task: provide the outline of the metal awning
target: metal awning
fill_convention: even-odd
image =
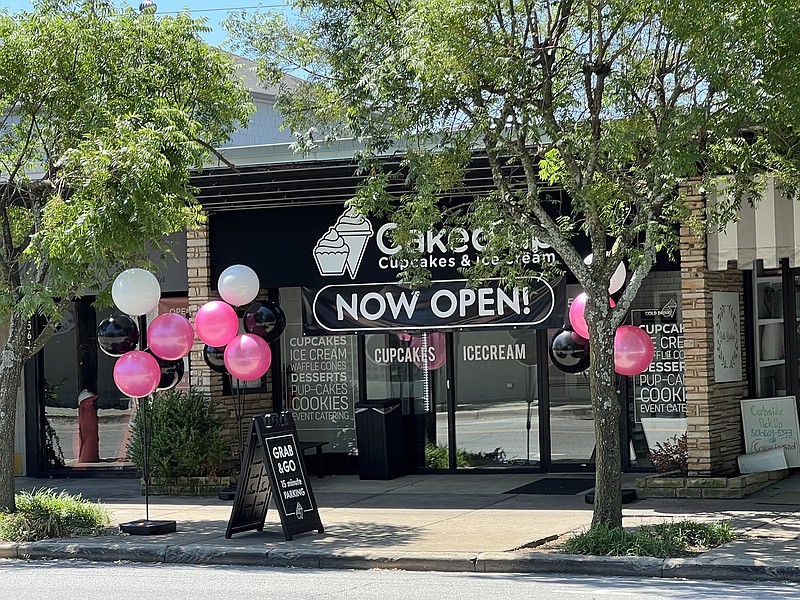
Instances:
[[[735,261],[739,269],[752,270],[757,259],[763,261],[764,268],[778,268],[782,258],[788,258],[790,267],[800,266],[800,203],[787,197],[774,178],[768,178],[760,199],[752,205],[745,202],[739,210],[737,220],[728,224],[724,232],[707,235],[707,261],[709,270],[718,271],[727,270],[729,261]],[[708,200],[709,204],[714,204],[716,196],[709,193]]]

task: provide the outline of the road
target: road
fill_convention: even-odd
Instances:
[[[59,597],[78,598],[82,600],[158,600],[191,598],[336,599],[352,599],[418,600],[422,598],[451,598],[461,600],[482,600],[499,597],[503,600],[678,599],[722,599],[731,600],[769,598],[776,600],[800,597],[800,584],[775,582],[728,582],[544,575],[486,574],[455,574],[428,572],[319,570],[148,564],[93,563],[80,561],[27,561],[0,561],[0,587],[3,598],[24,598],[31,600]]]

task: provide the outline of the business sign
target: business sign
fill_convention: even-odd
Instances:
[[[565,302],[565,285],[562,277],[552,283],[540,278],[531,278],[527,286],[511,289],[502,287],[499,279],[490,279],[477,288],[469,287],[467,280],[457,279],[432,282],[428,288],[414,289],[395,283],[328,285],[319,290],[303,288],[303,316],[305,333],[311,335],[338,333],[369,332],[385,330],[439,330],[469,328],[488,328],[520,326],[533,327],[556,327],[562,325]]]
[[[401,248],[394,243],[393,233],[399,224],[383,219],[359,215],[352,208],[333,205],[305,205],[301,207],[281,207],[214,213],[209,217],[211,274],[211,281],[216,282],[221,272],[230,264],[246,264],[255,270],[263,287],[309,287],[318,289],[331,284],[397,282],[400,273],[413,263],[429,270],[433,279],[442,280],[463,278],[462,270],[478,263],[493,265],[508,262],[531,268],[532,272],[540,271],[543,266],[560,263],[557,255],[549,246],[532,237],[526,246],[508,256],[494,256],[485,252],[489,234],[480,228],[438,226],[416,234],[413,243],[420,256],[411,259],[399,257]]]
[[[677,302],[673,298],[660,308],[631,311],[633,325],[641,327],[651,336],[654,346],[654,358],[646,370],[640,374],[633,376],[633,398],[635,422],[642,422],[642,418],[686,417],[684,346],[684,336],[683,323],[677,320]]]

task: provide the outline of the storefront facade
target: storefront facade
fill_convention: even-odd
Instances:
[[[546,281],[534,276],[526,287],[510,291],[489,282],[476,289],[470,288],[457,268],[494,257],[483,255],[483,231],[433,229],[418,236],[422,259],[431,272],[432,286],[416,291],[396,284],[402,267],[389,235],[395,223],[353,214],[344,206],[358,182],[351,160],[315,160],[291,164],[276,162],[253,166],[236,175],[214,170],[198,176],[200,199],[209,218],[204,228],[189,234],[189,289],[193,308],[217,297],[214,287],[220,273],[230,264],[246,264],[257,272],[263,289],[260,297],[277,302],[288,317],[286,331],[273,346],[273,368],[262,389],[267,403],[261,410],[292,410],[302,440],[326,441],[329,468],[354,471],[358,464],[357,413],[360,406],[396,399],[402,403],[406,472],[499,469],[551,471],[593,470],[594,464],[594,427],[586,373],[567,374],[554,366],[547,352],[551,338],[567,322],[568,301],[582,291],[571,276]],[[658,349],[652,367],[638,378],[618,378],[626,422],[623,427],[624,469],[650,470],[647,450],[657,442],[686,431],[681,286],[679,266],[664,262],[650,275],[630,313],[629,322],[647,329]],[[528,249],[515,259],[531,266],[560,260],[550,248],[532,239]],[[224,378],[201,368],[193,370],[193,383],[223,392]],[[478,165],[471,180],[476,187],[486,186],[488,174]],[[202,355],[202,346],[197,345],[193,365]]]
[[[219,273],[232,264],[245,264],[257,271],[262,287],[258,299],[275,301],[286,315],[286,330],[272,346],[273,366],[263,379],[239,385],[207,367],[199,340],[189,357],[186,384],[209,391],[218,402],[235,465],[238,423],[236,389],[241,390],[243,424],[252,416],[280,410],[293,411],[301,440],[325,442],[326,472],[358,473],[358,415],[365,404],[397,400],[402,410],[403,472],[448,472],[468,470],[592,471],[594,467],[594,425],[586,375],[566,373],[555,367],[548,352],[553,335],[566,324],[569,301],[583,290],[569,274],[558,280],[533,280],[520,290],[506,290],[489,282],[477,289],[467,287],[458,268],[476,260],[494,260],[483,254],[483,232],[431,230],[419,236],[423,257],[432,274],[433,286],[418,293],[397,284],[400,265],[390,239],[391,221],[355,216],[344,205],[359,183],[353,162],[339,153],[302,160],[275,146],[235,150],[239,169],[211,168],[194,178],[208,221],[185,236],[185,257],[178,266],[181,276],[163,289],[191,316],[205,303],[219,297],[215,289]],[[638,377],[618,377],[624,423],[622,428],[623,468],[628,471],[652,471],[648,451],[657,443],[687,431],[691,476],[732,475],[751,438],[742,428],[742,399],[798,396],[800,392],[800,295],[800,272],[794,261],[797,244],[785,241],[780,227],[800,220],[784,213],[787,200],[772,192],[754,212],[720,235],[700,239],[688,228],[682,230],[679,264],[660,261],[642,286],[625,322],[647,330],[656,346],[653,364]],[[110,358],[91,354],[97,324],[107,313],[90,308],[89,298],[77,301],[60,333],[26,370],[24,455],[30,475],[96,474],[135,476],[124,452],[132,404],[112,388]],[[82,463],[74,432],[80,416],[77,395],[60,395],[59,389],[81,389],[95,372],[101,430],[98,463]],[[528,250],[515,259],[534,264],[559,260],[552,250],[532,239]],[[479,163],[469,174],[464,196],[488,190],[487,171]],[[700,187],[686,189],[693,210],[701,216],[709,199]],[[61,461],[53,459],[53,432],[60,446]]]

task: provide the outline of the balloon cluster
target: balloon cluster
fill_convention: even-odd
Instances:
[[[153,274],[143,269],[133,268],[122,272],[114,281],[112,287],[112,300],[123,315],[113,315],[100,323],[97,333],[98,343],[103,352],[118,359],[114,366],[113,377],[118,389],[128,396],[136,398],[145,397],[157,390],[167,390],[177,385],[184,375],[184,357],[190,352],[194,339],[194,332],[191,324],[185,316],[174,313],[163,314],[154,319],[147,331],[148,348],[139,351],[140,334],[136,321],[130,317],[143,316],[156,308],[161,296],[160,284]]]
[[[566,373],[579,373],[589,367],[589,332],[585,317],[585,311],[588,298],[587,293],[583,292],[573,299],[569,311],[569,320],[571,327],[565,327],[558,331],[550,341],[549,354],[554,366]],[[614,358],[615,370],[618,374],[629,376],[640,374],[651,364],[654,354],[654,346],[650,335],[638,326],[624,325],[619,327],[615,333],[614,346]],[[624,264],[620,263],[611,278],[608,293],[613,294],[619,291],[625,283],[627,274]],[[589,254],[584,260],[587,265],[592,263],[593,255]],[[616,306],[613,299],[609,298],[610,307]]]
[[[161,296],[160,284],[153,274],[143,269],[135,268],[123,271],[112,284],[112,297],[115,305],[124,314],[112,316],[102,321],[98,328],[98,343],[103,352],[117,359],[113,373],[115,383],[124,394],[136,398],[144,397],[158,390],[167,390],[177,385],[184,375],[184,358],[190,353],[196,334],[205,345],[203,358],[211,369],[246,381],[260,378],[268,371],[271,361],[270,342],[279,338],[287,323],[281,308],[269,301],[253,303],[245,312],[244,321],[245,334],[238,335],[239,321],[234,307],[253,302],[259,290],[259,280],[254,271],[243,265],[233,265],[224,271],[218,281],[219,293],[225,301],[210,301],[197,311],[194,328],[185,316],[175,313],[165,313],[155,318],[147,329],[148,348],[140,351],[140,332],[134,317],[143,316],[156,308]]]
[[[271,353],[269,342],[277,340],[285,328],[286,320],[283,312],[277,304],[268,301],[254,302],[261,286],[257,274],[249,267],[238,264],[225,268],[218,280],[218,290],[224,301],[211,301],[200,307],[195,317],[195,326],[198,337],[205,345],[203,354],[206,364],[215,372],[229,374],[238,379],[245,381],[257,380],[267,372],[271,363]],[[243,318],[244,334],[239,334],[239,320],[235,308],[249,303]]]

